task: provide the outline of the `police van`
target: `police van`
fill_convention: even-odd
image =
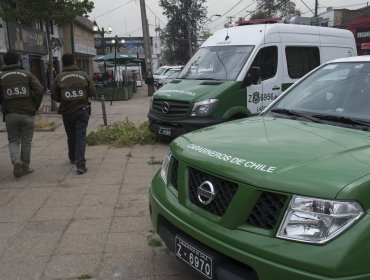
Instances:
[[[172,141],[161,168],[153,179],[149,194],[150,214],[154,228],[179,261],[203,275],[204,279],[223,280],[334,280],[370,280],[370,55],[339,59],[325,63],[302,78],[276,99],[260,115],[233,121],[197,130],[178,137]]]
[[[304,75],[322,63],[335,58],[354,56],[357,52],[353,35],[350,31],[326,27],[311,26],[278,23],[274,24],[259,24],[234,27],[218,31],[204,42],[201,47],[186,65],[177,77],[154,93],[148,115],[151,130],[162,136],[174,137],[196,129],[231,120],[258,114],[287,88]]]

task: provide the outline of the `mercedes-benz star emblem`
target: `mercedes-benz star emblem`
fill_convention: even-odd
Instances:
[[[168,102],[164,102],[162,106],[162,112],[166,114],[167,113],[169,112],[170,108],[170,106]]]
[[[197,194],[198,199],[203,205],[207,205],[211,203],[215,197],[216,194],[215,191],[213,184],[209,181],[204,181],[201,185],[197,187]]]

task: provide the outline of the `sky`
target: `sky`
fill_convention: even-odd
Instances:
[[[135,37],[142,37],[142,32],[141,19],[140,0],[93,0],[95,7],[93,11],[89,14],[91,20],[95,20],[100,28],[103,27],[106,31],[110,26],[112,29],[112,33],[104,36],[108,36],[114,37],[115,35],[126,37],[130,36]],[[207,0],[206,4],[209,20],[203,25],[213,32],[223,28],[224,24],[229,21],[231,16],[232,21],[236,20],[240,17],[247,17],[257,7],[256,0]],[[164,28],[167,22],[167,18],[162,13],[162,9],[158,4],[159,0],[145,0],[147,20],[148,20],[150,36],[156,36],[155,30],[155,26],[159,26],[160,28]],[[366,6],[368,2],[361,0],[318,0],[319,6],[318,13],[323,12],[329,7],[338,8],[357,9]],[[303,16],[311,17],[314,13],[315,0],[292,0],[300,10]],[[222,15],[222,17],[212,16],[217,14]]]

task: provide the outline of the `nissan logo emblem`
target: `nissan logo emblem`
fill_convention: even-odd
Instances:
[[[215,191],[213,184],[209,181],[204,181],[201,185],[197,187],[197,195],[199,202],[203,204],[203,205],[207,205],[211,203],[215,197],[216,194]]]
[[[162,112],[166,114],[167,113],[169,112],[170,106],[168,102],[164,102],[162,105]]]

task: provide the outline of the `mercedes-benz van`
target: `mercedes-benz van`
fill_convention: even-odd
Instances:
[[[174,137],[199,128],[235,119],[251,116],[259,113],[288,87],[305,74],[326,61],[336,58],[357,55],[354,37],[350,31],[335,28],[286,24],[256,24],[258,25],[239,26],[218,31],[204,42],[201,47],[185,66],[176,79],[171,81],[154,93],[148,115],[151,130],[162,136]],[[262,77],[259,81],[253,81],[256,76]],[[261,75],[255,75],[258,70]]]

